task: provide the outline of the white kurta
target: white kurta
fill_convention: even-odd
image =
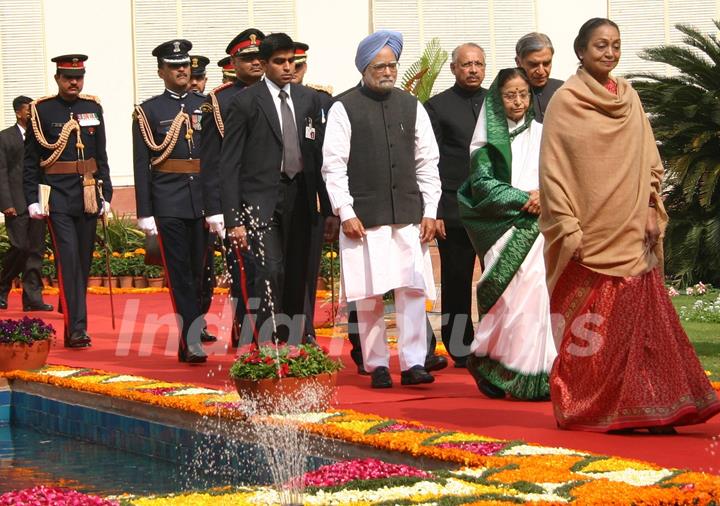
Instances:
[[[429,299],[435,299],[435,286],[428,244],[420,243],[420,225],[386,225],[366,229],[366,236],[360,239],[350,239],[340,232],[340,250],[343,294],[349,302],[383,294],[392,289],[404,287],[423,290]],[[333,210],[344,221],[356,216],[352,208],[353,200],[349,190],[347,167],[350,151],[351,125],[343,104],[337,101],[329,111],[323,148],[323,164],[322,171]],[[439,151],[428,115],[423,106],[418,102],[415,129],[415,162],[417,183],[423,197],[424,207],[423,216],[435,219],[441,192],[441,186],[438,170]]]
[[[543,236],[539,234],[527,256],[501,296],[478,325],[471,349],[476,356],[487,356],[502,363],[507,368],[523,374],[549,373],[557,353],[552,334],[549,298],[546,283],[546,276],[543,253]],[[514,138],[511,145],[512,153],[512,168],[511,185],[524,191],[537,190],[539,185],[539,151],[543,125],[533,121],[530,127]],[[485,273],[489,272],[514,230],[510,229],[491,247],[484,257]],[[510,130],[517,128],[519,124],[508,121]],[[475,149],[484,142],[474,138]]]

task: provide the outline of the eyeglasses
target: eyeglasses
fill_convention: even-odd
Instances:
[[[398,61],[392,61],[389,62],[373,64],[367,65],[371,70],[378,73],[383,73],[387,69],[393,72],[397,70],[398,65]]]
[[[464,69],[468,69],[472,67],[473,66],[480,68],[485,68],[486,64],[484,62],[478,61],[469,61],[461,64],[459,66]]]
[[[513,101],[517,98],[521,98],[519,99],[523,101],[528,100],[529,94],[526,90],[522,92],[516,92],[504,93],[502,94],[502,98],[507,101]]]

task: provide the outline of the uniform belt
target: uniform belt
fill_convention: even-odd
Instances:
[[[200,159],[168,159],[153,167],[156,172],[168,173],[196,174],[200,172]]]
[[[44,169],[46,174],[56,175],[61,174],[77,174],[81,175],[90,174],[95,174],[97,171],[97,164],[95,158],[90,158],[85,160],[69,161],[57,161]]]

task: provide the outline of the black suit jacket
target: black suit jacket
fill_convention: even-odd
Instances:
[[[10,208],[15,208],[18,214],[23,214],[27,212],[27,204],[24,196],[23,185],[23,172],[24,140],[17,124],[0,131],[0,211]]]
[[[432,97],[425,104],[439,148],[440,156],[438,167],[442,186],[442,192],[437,217],[444,220],[447,226],[462,226],[459,216],[457,197],[457,190],[468,177],[470,160],[469,146],[487,89],[481,88],[474,92],[469,92],[456,85]]]
[[[545,111],[553,95],[564,83],[563,81],[551,78],[549,78],[545,86],[541,88],[532,88],[533,98],[533,106],[535,114],[535,120],[540,123],[543,123]]]
[[[260,81],[234,96],[228,109],[221,155],[222,205],[226,227],[249,226],[255,219],[264,224],[270,221],[278,200],[283,148],[280,120],[266,82]],[[326,193],[321,190],[324,186],[320,171],[322,160],[321,150],[323,134],[321,103],[317,92],[301,85],[292,84],[290,92],[296,123],[303,164],[303,176],[305,181],[307,209],[311,217],[317,218],[317,200]],[[315,139],[306,137],[306,126],[312,126],[315,130]],[[329,209],[329,203],[322,203],[322,207]]]

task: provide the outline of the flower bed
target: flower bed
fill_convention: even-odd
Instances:
[[[294,423],[315,434],[338,440],[461,465],[463,469],[455,471],[427,472],[408,467],[365,460],[339,464],[307,474],[305,504],[392,504],[407,501],[449,504],[504,504],[530,502],[558,504],[572,502],[579,504],[712,504],[720,501],[720,476],[663,468],[654,464],[628,459],[598,455],[578,450],[541,446],[519,441],[500,440],[475,434],[453,431],[405,420],[393,419],[347,410],[334,410],[326,412],[262,417],[264,423]],[[6,377],[47,383],[201,414],[228,417],[238,416],[239,396],[235,393],[94,370],[59,366],[49,366],[37,372],[11,371]],[[179,505],[270,504],[277,501],[277,491],[267,487],[258,487],[126,500],[122,503],[147,506],[159,504]]]

